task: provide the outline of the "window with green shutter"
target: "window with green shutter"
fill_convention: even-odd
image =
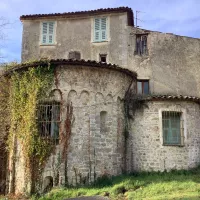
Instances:
[[[181,145],[183,144],[182,129],[181,125],[182,123],[181,116],[181,112],[165,111],[166,112],[162,112],[162,120],[163,138],[163,144],[166,145]]]
[[[53,22],[43,22],[42,25],[42,34],[41,43],[44,44],[48,44],[46,45],[53,44],[54,44],[54,37],[55,29],[54,31],[55,27],[55,23]]]
[[[99,42],[106,41],[107,39],[107,18],[103,17],[105,18],[95,18],[94,21],[94,42]]]

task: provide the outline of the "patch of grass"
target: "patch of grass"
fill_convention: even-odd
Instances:
[[[73,197],[101,195],[102,196],[109,196],[110,199],[119,200],[125,199],[132,200],[168,200],[176,199],[177,200],[195,200],[200,199],[200,168],[199,168],[188,171],[184,170],[167,172],[146,172],[136,173],[128,175],[124,175],[113,177],[103,177],[98,179],[93,185],[77,187],[63,188],[62,189],[56,188],[51,191],[47,194],[40,197],[39,200],[61,200]],[[36,197],[31,199],[33,200],[38,199]]]

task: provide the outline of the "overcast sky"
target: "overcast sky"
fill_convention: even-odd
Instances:
[[[54,13],[75,11],[96,9],[101,8],[110,8],[122,6],[127,6],[132,8],[134,12],[137,10],[141,11],[138,18],[144,21],[138,23],[142,28],[146,29],[178,34],[181,35],[193,37],[200,38],[200,0],[83,0],[15,0],[0,0],[0,17],[4,17],[11,22],[11,25],[7,27],[4,31],[7,37],[5,42],[0,41],[0,53],[5,58],[0,62],[16,61],[20,61],[21,52],[22,25],[19,19],[20,15],[29,14]]]

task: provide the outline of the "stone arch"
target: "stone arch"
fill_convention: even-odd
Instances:
[[[55,89],[50,92],[50,96],[51,100],[54,100],[59,102],[62,101],[62,94],[61,90],[57,89]]]
[[[49,191],[53,188],[53,177],[51,176],[47,176],[44,178],[43,185],[43,192],[45,192],[45,193]]]
[[[108,94],[106,97],[106,103],[112,103],[113,102],[113,98],[111,94]]]
[[[84,91],[81,92],[80,96],[81,104],[84,105],[88,105],[90,101],[89,95],[90,96],[89,92],[84,90]]]
[[[95,97],[95,100],[97,104],[104,103],[104,98],[103,94],[98,92]]]
[[[77,100],[77,92],[74,90],[70,90],[68,94],[67,101],[69,103],[73,103],[74,105]]]

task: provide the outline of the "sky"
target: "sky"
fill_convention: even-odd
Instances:
[[[3,30],[6,39],[0,41],[0,62],[9,62],[16,61],[20,62],[21,58],[22,29],[22,24],[19,19],[20,15],[31,14],[39,14],[58,13],[75,11],[88,10],[103,8],[112,8],[122,6],[126,6],[131,7],[135,15],[136,11],[140,11],[138,17],[141,21],[138,20],[138,25],[142,28],[157,31],[198,38],[200,38],[200,0],[83,0],[20,0],[0,0],[0,19],[3,18],[11,23],[3,29],[0,29],[0,36]]]

